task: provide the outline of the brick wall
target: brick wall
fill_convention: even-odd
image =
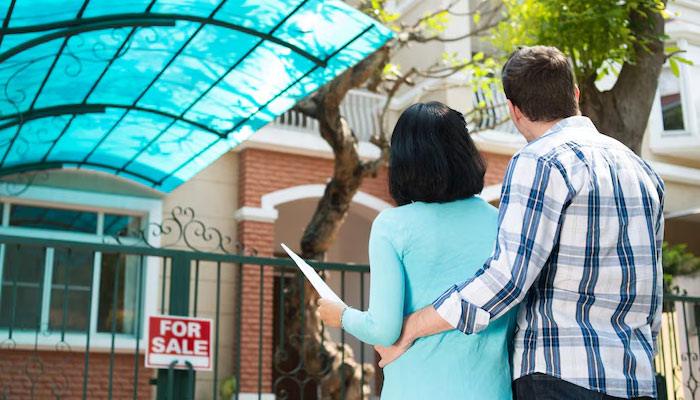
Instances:
[[[239,206],[260,206],[260,200],[263,195],[280,189],[309,184],[325,184],[328,178],[332,177],[333,167],[333,160],[292,154],[281,153],[257,149],[246,149],[240,153],[239,174]],[[388,202],[392,202],[388,192],[386,170],[382,169],[378,174],[377,178],[366,179],[360,190],[380,198]]]
[[[485,176],[485,186],[488,186],[496,184],[501,184],[509,161],[512,156],[485,152],[481,154],[486,158],[487,164],[487,170]]]
[[[267,267],[263,268],[263,277],[260,276],[260,266],[250,265],[243,265],[242,278],[241,312],[240,321],[241,325],[240,372],[240,391],[246,393],[257,393],[259,384],[263,393],[272,393],[272,361],[274,281],[272,268]],[[242,238],[245,246],[256,249],[260,257],[271,257],[273,252],[274,232],[274,224],[252,221],[243,221],[238,224],[237,238]],[[260,344],[260,336],[262,332],[262,354]],[[263,296],[261,306],[261,289]],[[262,319],[260,314],[262,310]]]
[[[10,350],[0,350],[0,398],[15,400],[34,398],[39,399],[62,399],[83,399],[83,389],[85,353],[79,352],[66,353],[50,351]],[[87,399],[107,399],[109,391],[110,357],[109,353],[90,353],[89,358],[87,392]],[[112,378],[112,399],[134,399],[134,368],[135,356],[131,354],[115,354]],[[154,375],[154,370],[143,368],[143,356],[139,356],[139,369],[137,389],[137,399],[150,399],[152,391],[149,381]]]

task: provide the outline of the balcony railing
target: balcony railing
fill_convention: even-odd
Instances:
[[[351,90],[347,95],[341,105],[341,113],[347,120],[350,126],[353,130],[359,141],[368,141],[372,135],[378,134],[380,127],[380,117],[382,108],[387,97],[361,90]],[[293,129],[313,133],[319,133],[319,127],[318,121],[293,110],[290,110],[274,120],[273,125],[289,129]]]
[[[379,132],[381,112],[386,100],[385,96],[360,90],[351,90],[341,104],[341,113],[346,119],[360,141],[369,141],[370,137]],[[517,129],[510,119],[508,108],[505,95],[500,87],[493,86],[490,98],[483,89],[476,90],[473,95],[474,105],[478,105],[483,101],[485,105],[477,112],[470,126],[471,131],[478,132],[490,130],[518,135]],[[291,110],[274,119],[273,125],[287,129],[292,129],[316,134],[320,131],[318,121],[295,111]]]
[[[520,134],[510,118],[506,97],[503,91],[499,86],[493,85],[490,90],[490,97],[485,90],[480,88],[474,92],[473,96],[474,106],[482,105],[473,119],[470,130],[476,132],[491,130],[508,133]]]

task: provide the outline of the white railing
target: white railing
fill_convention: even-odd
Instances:
[[[351,90],[346,96],[344,100],[341,104],[341,115],[345,117],[353,130],[359,141],[369,141],[370,137],[379,133],[381,110],[385,103],[385,96],[372,93],[360,90]],[[296,111],[290,110],[277,118],[273,121],[273,125],[289,129],[293,129],[316,134],[319,134],[319,125],[317,120],[306,116]]]
[[[379,133],[381,112],[386,100],[385,96],[360,90],[350,90],[341,105],[341,113],[346,119],[360,141],[368,142],[371,136]],[[477,112],[469,127],[471,131],[477,132],[486,131],[494,131],[519,135],[518,131],[510,119],[508,108],[505,95],[499,86],[495,85],[491,89],[491,97],[486,96],[486,91],[480,89],[474,92],[474,107],[483,101],[487,105]],[[291,129],[315,134],[319,134],[319,126],[318,121],[295,111],[291,110],[274,119],[273,125],[286,129]]]
[[[470,127],[470,130],[478,132],[479,131],[491,130],[508,133],[519,134],[517,129],[510,119],[506,96],[501,88],[497,85],[493,85],[490,90],[491,96],[487,96],[486,91],[480,88],[474,92],[474,106],[478,107],[480,102],[484,101],[485,105],[478,111],[473,119],[473,123]]]

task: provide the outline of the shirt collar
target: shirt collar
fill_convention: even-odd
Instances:
[[[588,117],[582,116],[574,116],[563,119],[554,125],[540,137],[528,143],[528,145],[532,144],[545,137],[562,131],[566,129],[577,128],[583,128],[597,130],[592,122]]]

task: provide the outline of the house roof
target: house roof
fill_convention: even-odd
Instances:
[[[7,0],[0,5],[0,176],[37,169],[88,168],[120,175],[165,192],[171,191],[309,94],[384,44],[393,33],[362,13],[337,0]]]

